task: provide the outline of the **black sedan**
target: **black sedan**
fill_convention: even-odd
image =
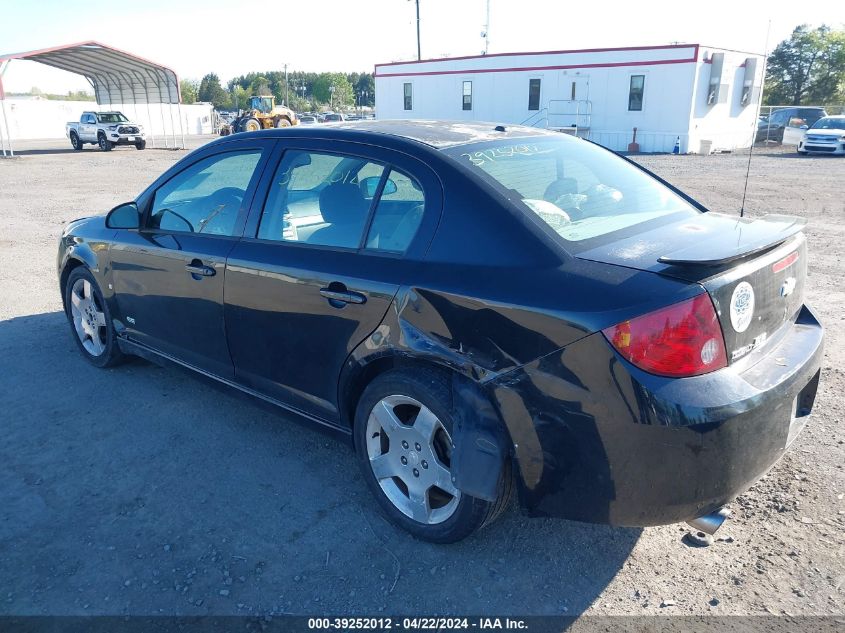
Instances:
[[[98,367],[112,366],[130,355],[181,366],[337,432],[353,443],[366,481],[389,519],[418,537],[442,543],[461,539],[502,513],[514,491],[528,513],[636,527],[686,521],[714,530],[724,514],[717,511],[774,465],[800,431],[813,405],[819,378],[824,330],[803,300],[808,255],[802,220],[776,215],[753,220],[713,213],[642,168],[588,141],[532,128],[441,122],[372,121],[337,127],[300,127],[229,136],[203,146],[173,166],[135,199],[102,215],[71,222],[62,234],[58,256],[58,278],[71,330],[84,357]]]

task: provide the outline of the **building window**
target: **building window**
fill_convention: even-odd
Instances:
[[[540,79],[529,79],[529,101],[528,110],[539,110],[541,81]]]
[[[404,110],[408,111],[412,110],[412,83],[404,83]]]
[[[472,81],[464,81],[462,91],[462,109],[465,111],[472,111]]]
[[[630,79],[628,111],[643,111],[643,106],[644,85],[645,75],[632,75]]]

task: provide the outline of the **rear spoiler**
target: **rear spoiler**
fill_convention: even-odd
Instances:
[[[771,214],[756,219],[735,217],[734,232],[723,232],[711,239],[700,242],[660,257],[658,262],[670,265],[720,266],[770,250],[781,244],[794,235],[802,231],[807,222],[805,218],[792,216]],[[721,216],[727,218],[731,216]]]

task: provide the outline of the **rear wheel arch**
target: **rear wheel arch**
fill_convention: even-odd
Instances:
[[[502,477],[509,478],[516,469],[512,468],[513,446],[507,426],[500,417],[492,399],[477,381],[450,366],[430,359],[412,358],[395,354],[389,354],[374,359],[358,368],[345,382],[342,391],[341,415],[353,431],[354,436],[356,411],[362,396],[369,385],[379,377],[391,371],[400,370],[429,374],[433,380],[445,381],[449,386],[449,402],[442,404],[452,412],[456,425],[453,435],[455,445],[456,483],[460,489],[474,496],[492,501],[499,497]]]

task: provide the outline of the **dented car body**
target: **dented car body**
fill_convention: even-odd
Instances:
[[[62,234],[57,268],[63,289],[74,267],[87,267],[99,284],[121,351],[155,360],[175,363],[350,437],[360,393],[378,376],[393,368],[435,368],[449,376],[453,417],[451,471],[455,486],[466,495],[492,500],[511,463],[521,506],[532,514],[641,527],[690,520],[722,506],[764,474],[788,448],[813,406],[822,358],[823,329],[803,300],[808,250],[800,219],[775,216],[753,219],[714,214],[638,166],[582,140],[533,129],[433,122],[366,122],[337,128],[270,130],[218,139],[183,159],[128,205],[137,211],[137,224],[122,228],[100,216],[72,222]],[[225,231],[207,234],[153,220],[162,190],[188,169],[221,154],[252,152],[256,158]],[[368,209],[361,239],[352,246],[321,243],[319,236],[343,223],[330,217],[325,189],[360,186]],[[324,181],[293,188],[297,168],[313,171],[324,155],[356,158],[354,176],[343,161]],[[286,187],[278,229],[262,233],[279,186]],[[362,161],[385,167],[368,197]],[[400,218],[378,237],[380,204]],[[395,236],[411,215],[415,224],[404,243]],[[403,177],[413,184],[392,208],[383,201],[403,192]]]

